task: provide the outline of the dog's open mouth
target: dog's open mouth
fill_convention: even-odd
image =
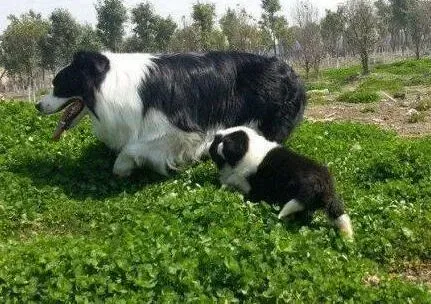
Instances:
[[[65,109],[58,123],[53,135],[53,140],[58,141],[61,137],[62,134],[65,130],[69,129],[74,119],[81,113],[85,106],[83,101],[79,99],[71,99]]]

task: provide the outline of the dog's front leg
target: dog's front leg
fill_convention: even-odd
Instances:
[[[119,177],[129,177],[132,172],[132,171],[135,167],[135,163],[134,159],[130,156],[123,150],[117,157],[117,158],[114,164],[113,170],[113,174],[117,175]]]

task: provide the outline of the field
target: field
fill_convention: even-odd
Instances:
[[[370,75],[361,77],[359,65],[340,69],[330,69],[322,71],[320,77],[311,79],[306,83],[309,90],[310,107],[308,107],[307,116],[314,121],[331,121],[346,120],[378,125],[389,130],[394,130],[401,135],[412,136],[423,136],[431,133],[431,59],[424,59],[420,60],[409,60],[397,62],[390,64],[380,64],[372,67]]]
[[[56,303],[60,302],[137,303],[147,302],[162,303],[210,302],[281,303],[431,303],[431,137],[407,138],[375,126],[347,122],[306,120],[285,145],[329,165],[336,178],[338,190],[345,202],[355,230],[355,242],[344,241],[321,213],[310,226],[303,226],[293,221],[279,222],[276,211],[263,202],[245,202],[239,193],[220,188],[215,167],[208,161],[166,179],[145,169],[137,170],[130,179],[116,179],[111,172],[115,155],[92,136],[89,121],[82,123],[56,144],[50,139],[58,118],[38,116],[31,104],[4,101],[0,106],[0,303]],[[324,76],[313,84],[317,88],[332,87],[330,98],[338,98],[347,90],[353,90],[369,77],[346,82],[337,73]],[[393,90],[380,84],[375,90],[395,94],[399,90],[408,90],[408,83]],[[337,102],[325,99],[319,104],[311,99],[311,107]]]

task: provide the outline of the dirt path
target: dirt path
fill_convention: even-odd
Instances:
[[[394,130],[399,134],[403,136],[412,137],[431,135],[431,111],[421,112],[424,120],[416,123],[410,123],[409,120],[412,103],[405,101],[384,100],[378,103],[368,104],[352,104],[336,102],[325,104],[314,105],[310,104],[307,109],[305,115],[308,120],[315,121],[348,121],[380,125],[383,129]]]

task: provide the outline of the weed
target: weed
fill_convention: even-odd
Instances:
[[[421,99],[415,104],[414,109],[421,112],[423,111],[427,111],[427,110],[431,109],[431,99]]]
[[[407,123],[415,123],[424,122],[426,118],[426,113],[422,112],[413,112],[409,117],[407,121],[409,122]]]
[[[361,113],[374,113],[376,112],[376,108],[371,106],[367,106],[360,110]]]

